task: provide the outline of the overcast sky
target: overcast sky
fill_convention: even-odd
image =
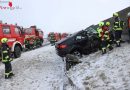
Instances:
[[[130,0],[13,0],[13,6],[18,6],[22,8],[23,9],[13,10],[0,10],[0,20],[3,20],[3,22],[8,22],[6,23],[15,24],[17,21],[18,25],[20,25],[26,27],[28,27],[32,25],[36,25],[43,30],[45,34],[52,31],[57,32],[73,32],[78,31],[84,29],[90,25],[95,24],[96,24],[100,21],[112,16],[113,12],[115,12],[130,6]],[[2,4],[0,4],[0,5],[4,5]]]

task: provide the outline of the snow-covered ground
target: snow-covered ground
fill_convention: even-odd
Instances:
[[[4,77],[4,66],[1,62],[0,65],[0,90],[63,90],[64,71],[64,67],[62,59],[56,55],[54,46],[51,46],[49,45],[41,48],[26,52],[23,53],[20,58],[16,59],[12,62],[13,71],[15,75],[14,77],[8,80],[5,80]]]
[[[114,50],[110,51],[106,54],[105,55],[101,55],[101,52],[97,52],[88,56],[84,56],[84,58],[80,59],[84,62],[82,63],[77,65],[68,71],[68,75],[76,86],[81,90],[130,90],[130,44],[123,44],[121,48],[114,48]],[[72,90],[71,88],[70,90]]]
[[[81,59],[79,59],[83,62],[75,66],[68,71],[66,75],[64,71],[64,64],[61,58],[57,55],[56,54],[54,46],[50,46],[50,45],[42,47],[41,48],[26,52],[23,53],[20,58],[16,59],[12,62],[13,70],[15,74],[15,76],[9,80],[5,80],[4,77],[4,66],[1,62],[0,65],[0,90],[130,90],[130,44],[122,44],[122,47],[118,48],[114,48],[114,50],[110,51],[106,54],[102,56],[100,51],[99,51],[93,54],[91,54],[87,56],[85,56]],[[69,81],[67,77],[65,76],[68,76],[70,80]]]

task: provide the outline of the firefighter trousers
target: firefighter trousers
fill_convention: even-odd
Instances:
[[[5,77],[9,78],[7,77],[11,76],[9,75],[12,74],[12,67],[11,62],[7,62],[3,63],[5,64]]]
[[[110,40],[102,40],[101,44],[102,48],[102,54],[105,54],[106,53],[106,49],[109,48],[109,50],[112,50],[113,48],[110,43]]]
[[[121,46],[120,45],[121,40],[122,30],[116,30],[115,33],[115,38],[117,46]]]
[[[110,44],[113,44],[114,42],[114,32],[112,31],[110,31]]]
[[[107,41],[106,40],[102,40],[101,43],[102,50],[102,54],[105,54],[106,52]]]

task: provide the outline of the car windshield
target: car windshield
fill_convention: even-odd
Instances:
[[[87,33],[96,33],[98,32],[94,29],[90,27],[91,28],[86,29]]]
[[[76,35],[76,34],[80,32],[80,31],[76,32],[71,35],[66,36],[68,37],[72,37]]]

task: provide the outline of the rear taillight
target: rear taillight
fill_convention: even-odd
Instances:
[[[57,48],[62,49],[66,48],[68,46],[66,45],[58,45]]]

